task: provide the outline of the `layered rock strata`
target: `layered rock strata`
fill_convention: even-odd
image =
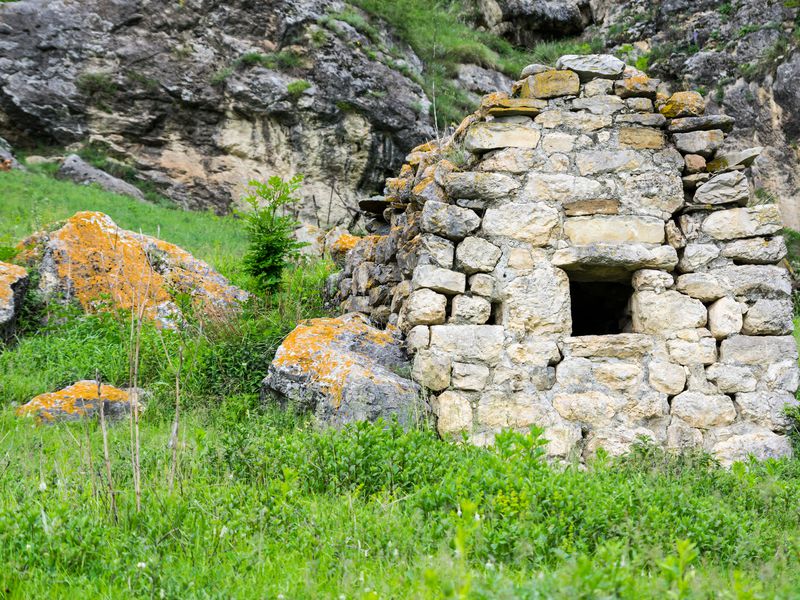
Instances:
[[[384,201],[370,203],[375,234],[362,239],[348,255],[344,269],[331,283],[344,310],[366,313],[374,322],[399,327],[414,358],[412,375],[429,392],[442,436],[467,434],[475,444],[491,443],[498,430],[544,426],[549,455],[589,457],[602,448],[612,454],[624,453],[641,437],[669,449],[705,449],[726,463],[754,454],[760,458],[790,454],[784,405],[793,404],[798,383],[797,350],[792,335],[791,278],[780,264],[786,253],[777,205],[754,202],[749,168],[759,149],[732,154],[722,150],[731,119],[704,113],[704,99],[694,91],[665,95],[659,82],[609,56],[569,57],[558,60],[559,69],[530,66],[511,94],[490,94],[442,145],[426,144],[412,151],[397,178],[387,180]]]

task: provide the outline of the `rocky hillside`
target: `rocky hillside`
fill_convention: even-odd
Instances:
[[[761,199],[779,198],[788,225],[800,229],[798,150],[800,102],[796,89],[800,73],[797,0],[666,0],[536,0],[446,0],[430,5],[419,0],[236,0],[222,4],[203,0],[173,2],[90,0],[84,2],[23,0],[0,4],[0,135],[20,147],[85,145],[89,143],[134,168],[138,178],[186,208],[231,209],[249,178],[303,172],[307,178],[303,219],[323,225],[354,222],[358,200],[382,191],[383,180],[400,166],[407,151],[476,106],[481,94],[510,85],[509,77],[529,62],[545,62],[562,54],[608,51],[670,83],[673,89],[701,89],[709,99],[708,112],[735,116],[737,125],[728,142],[731,149],[761,145],[767,149],[755,168]]]

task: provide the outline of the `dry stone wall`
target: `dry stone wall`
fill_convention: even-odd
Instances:
[[[793,404],[798,383],[797,350],[792,335],[791,281],[781,262],[786,253],[777,206],[754,203],[748,168],[761,149],[726,154],[722,149],[732,118],[705,114],[703,98],[693,91],[667,95],[659,82],[607,55],[561,57],[554,68],[530,64],[510,94],[489,94],[448,140],[415,148],[397,178],[387,180],[384,198],[361,204],[373,216],[371,231],[348,255],[342,272],[330,283],[344,310],[368,313],[374,322],[401,330],[414,357],[412,375],[430,394],[439,432],[444,436],[467,434],[472,442],[486,445],[503,428],[545,427],[550,456],[589,457],[602,448],[612,454],[624,453],[641,436],[670,449],[702,448],[726,463],[754,454],[760,458],[790,454],[784,405]]]

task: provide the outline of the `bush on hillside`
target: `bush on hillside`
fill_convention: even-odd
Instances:
[[[262,291],[274,291],[280,284],[282,272],[291,261],[299,257],[299,251],[305,244],[296,240],[293,236],[293,231],[300,224],[292,217],[285,214],[286,208],[300,201],[295,195],[300,186],[304,176],[298,174],[287,182],[278,176],[273,176],[265,183],[254,180],[249,182],[253,192],[244,198],[252,211],[242,214],[245,220],[249,241],[249,246],[243,260],[244,268],[255,280],[258,289]]]

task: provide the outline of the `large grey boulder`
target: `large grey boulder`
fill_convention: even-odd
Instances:
[[[410,374],[410,364],[398,337],[387,331],[383,331],[373,328],[364,316],[357,313],[349,313],[337,318],[313,319],[299,324],[280,346],[262,384],[262,396],[265,400],[277,393],[280,403],[313,413],[319,426],[341,427],[351,422],[397,419],[402,425],[409,425],[425,415],[424,405],[421,399],[419,386],[403,374]]]
[[[87,163],[77,155],[73,154],[67,156],[56,174],[58,178],[72,181],[82,185],[97,185],[107,191],[118,194],[129,196],[141,201],[145,200],[143,193],[136,187],[97,168]]]

